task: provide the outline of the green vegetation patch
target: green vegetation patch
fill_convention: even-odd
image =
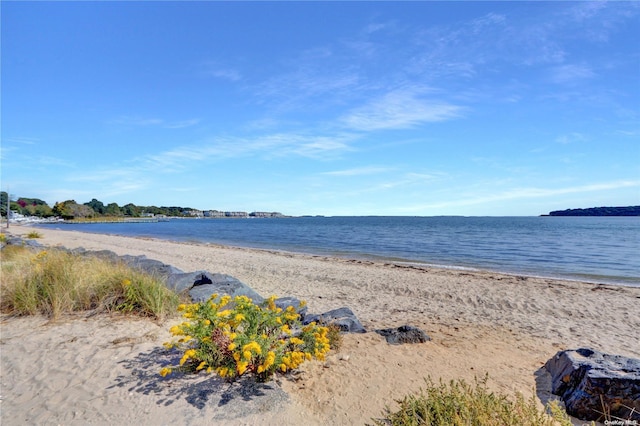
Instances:
[[[276,296],[272,296],[260,305],[254,304],[252,300],[245,296],[238,296],[233,299],[228,295],[220,296],[215,294],[206,302],[178,306],[186,321],[179,325],[174,326],[169,330],[179,340],[165,343],[166,348],[177,348],[184,353],[178,366],[166,367],[159,372],[163,377],[176,370],[187,371],[203,371],[216,374],[230,381],[246,374],[253,374],[257,381],[262,382],[268,381],[277,372],[284,373],[298,368],[302,363],[313,359],[324,360],[326,354],[331,348],[329,329],[314,322],[303,326],[300,321],[300,316],[293,305],[283,309],[275,305]]]
[[[18,315],[42,314],[54,319],[63,314],[84,311],[111,312],[115,311],[159,319],[174,312],[179,302],[179,296],[167,288],[160,279],[131,268],[127,265],[87,256],[83,256],[56,249],[45,251],[34,252],[23,247],[9,246],[2,250],[0,286],[0,308],[3,313]]]
[[[571,420],[555,402],[548,405],[549,413],[539,409],[535,399],[525,400],[521,394],[517,394],[515,399],[511,399],[504,395],[491,392],[487,389],[487,376],[484,380],[476,381],[474,386],[467,384],[464,380],[452,381],[448,384],[441,382],[436,385],[430,378],[426,379],[426,387],[416,394],[407,396],[398,401],[400,408],[393,413],[387,406],[382,419],[373,419],[376,426],[427,426],[432,425],[463,426],[550,426],[554,425],[571,426]]]

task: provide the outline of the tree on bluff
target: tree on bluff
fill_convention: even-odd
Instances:
[[[103,203],[95,198],[94,198],[89,202],[83,204],[85,205],[92,208],[95,213],[102,215],[105,213],[106,209]]]
[[[52,210],[54,214],[63,218],[63,219],[86,218],[94,217],[96,215],[94,210],[89,206],[76,203],[75,200],[68,200],[63,202],[56,202]]]

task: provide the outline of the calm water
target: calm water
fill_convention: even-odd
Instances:
[[[159,223],[69,224],[52,225],[61,229],[98,233],[150,237],[178,241],[189,241],[281,250],[364,259],[385,260],[455,268],[470,268],[537,276],[564,278],[640,286],[640,217],[326,217],[306,217],[279,219],[176,219]]]

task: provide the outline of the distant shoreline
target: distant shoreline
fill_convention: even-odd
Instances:
[[[602,217],[605,216],[610,217],[619,216],[623,217],[636,216],[640,216],[640,206],[629,206],[625,207],[598,207],[582,209],[581,208],[575,209],[570,209],[555,211],[553,211],[546,215],[541,216],[598,216]]]

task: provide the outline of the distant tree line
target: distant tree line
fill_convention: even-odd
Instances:
[[[558,211],[553,211],[549,213],[549,216],[640,216],[640,206],[630,206],[626,207],[600,207],[580,209],[570,209]]]
[[[33,216],[46,218],[56,216],[65,219],[84,218],[107,217],[138,217],[147,214],[173,216],[174,217],[187,217],[191,216],[192,208],[174,207],[138,206],[131,203],[121,206],[116,203],[110,203],[106,205],[95,198],[88,202],[80,204],[73,200],[68,200],[60,202],[56,202],[52,208],[45,201],[35,198],[20,197],[16,200],[10,200],[10,207],[11,211],[27,216]],[[0,211],[2,215],[6,217],[7,200],[8,196],[7,192],[3,191],[0,194]]]

